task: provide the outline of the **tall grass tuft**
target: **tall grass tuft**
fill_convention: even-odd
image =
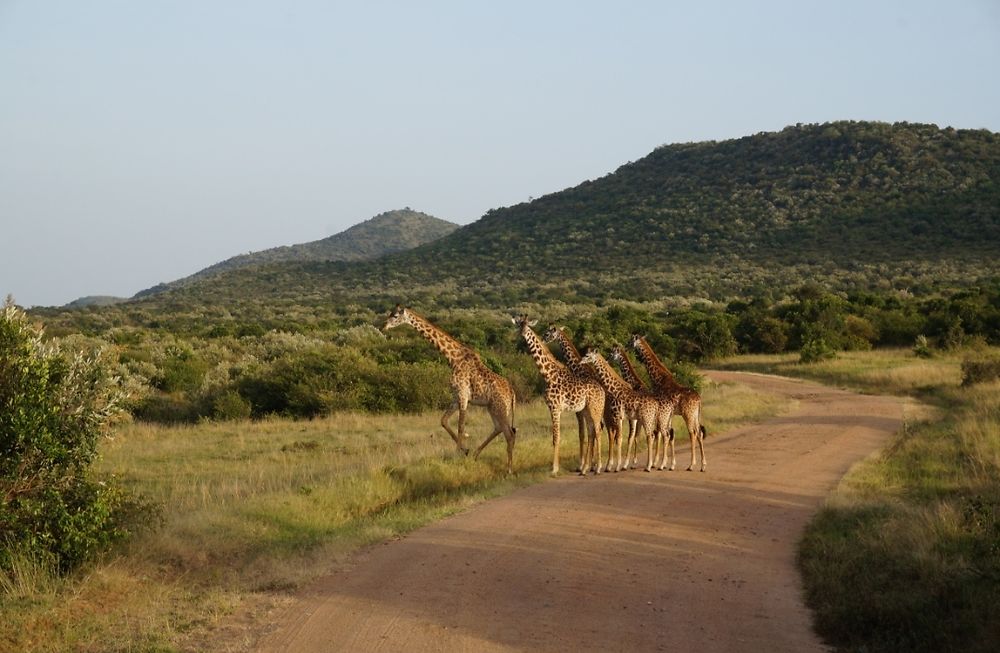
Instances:
[[[59,586],[59,573],[57,561],[52,554],[42,550],[33,550],[24,545],[16,545],[7,551],[7,565],[0,568],[0,605],[12,602],[38,600],[42,597],[51,596]]]

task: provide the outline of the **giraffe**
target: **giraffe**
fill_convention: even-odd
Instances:
[[[599,434],[605,399],[604,391],[599,384],[576,375],[555,358],[531,327],[537,322],[529,322],[527,316],[512,317],[512,321],[518,328],[546,384],[545,397],[550,413],[553,450],[552,474],[559,474],[560,423],[562,411],[567,410],[583,414],[589,437],[587,445],[581,453],[580,474],[585,476],[596,461],[595,473],[600,474],[600,443]]]
[[[674,443],[674,431],[671,423],[675,407],[673,397],[652,393],[633,365],[622,344],[614,343],[612,351],[612,359],[618,363],[622,370],[624,378],[634,390],[650,394],[656,399],[660,413],[665,416],[665,428],[659,429],[654,440],[656,451],[655,458],[660,461],[658,465],[659,470],[664,469],[669,455],[670,465],[669,469],[673,470],[675,466]],[[626,468],[636,465],[638,460],[638,450],[637,441],[631,435],[626,450]]]
[[[622,370],[624,379],[630,384],[633,389],[648,391],[649,387],[636,370],[622,345],[616,342],[613,346],[612,351],[612,359],[618,363]]]
[[[645,432],[647,440],[647,457],[646,472],[652,471],[653,463],[653,442],[655,435],[669,428],[672,413],[661,411],[661,402],[650,393],[636,390],[618,375],[611,366],[595,348],[585,354],[582,361],[591,365],[609,396],[614,397],[620,402],[629,422],[629,442],[631,447],[637,437],[640,425]],[[622,460],[619,451],[619,468],[621,468]]]
[[[670,372],[662,363],[643,336],[635,333],[630,342],[648,371],[655,392],[674,397],[676,401],[677,412],[683,417],[691,438],[691,462],[687,470],[692,472],[696,463],[696,445],[701,457],[701,466],[700,471],[705,472],[707,465],[704,448],[704,439],[707,433],[701,422],[701,397],[696,391],[679,384]]]
[[[459,342],[444,331],[408,308],[397,305],[388,317],[384,331],[408,323],[434,345],[446,358],[452,370],[451,383],[453,402],[441,417],[441,425],[455,442],[460,451],[468,456],[469,450],[465,443],[469,436],[464,430],[468,404],[485,406],[493,422],[493,430],[475,451],[473,458],[477,459],[481,452],[498,434],[503,433],[507,443],[507,474],[513,474],[513,452],[516,436],[514,417],[516,398],[513,388],[508,381],[488,368],[475,351]],[[449,419],[458,410],[458,433],[449,426]]]
[[[620,471],[622,467],[621,455],[622,449],[622,421],[625,416],[625,410],[622,402],[601,384],[605,391],[605,402],[603,414],[604,425],[607,430],[608,440],[608,458],[605,471]],[[567,365],[571,371],[579,376],[592,380],[600,384],[600,380],[593,368],[583,363],[581,355],[567,335],[564,328],[550,325],[542,338],[547,343],[558,340],[562,348]],[[581,412],[577,414],[579,424],[581,447],[583,446],[585,426]]]

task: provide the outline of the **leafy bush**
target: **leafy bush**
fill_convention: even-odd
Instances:
[[[128,535],[150,515],[147,505],[132,497],[112,479],[92,480],[87,473],[97,454],[98,442],[119,411],[123,398],[117,378],[110,376],[108,363],[100,356],[66,355],[55,346],[43,344],[41,333],[30,325],[22,311],[9,304],[0,313],[0,496],[0,567],[6,568],[13,562],[12,553],[26,550],[44,552],[54,557],[60,570],[70,569]]]
[[[701,392],[704,386],[704,376],[698,372],[697,368],[692,364],[685,362],[678,362],[668,365],[677,382],[696,391]]]
[[[213,419],[222,420],[230,420],[247,419],[251,417],[252,411],[252,407],[250,403],[233,390],[228,390],[215,397],[212,403],[211,415]]]
[[[927,337],[921,334],[917,336],[913,348],[914,353],[917,357],[924,358],[929,358],[933,357],[933,351],[932,351]]]
[[[1000,357],[996,356],[978,358],[970,358],[963,361],[961,366],[962,372],[962,386],[969,386],[978,383],[982,383],[1000,379]]]
[[[822,338],[815,338],[806,342],[802,347],[800,351],[800,363],[812,363],[835,358],[836,354],[835,350]]]

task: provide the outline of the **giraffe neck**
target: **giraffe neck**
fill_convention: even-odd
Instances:
[[[556,329],[557,339],[562,347],[566,358],[568,367],[576,374],[586,374],[587,370],[582,362],[582,357],[579,352],[562,329]]]
[[[667,390],[678,388],[677,384],[672,375],[659,359],[644,338],[639,338],[636,348],[638,356],[646,367],[655,388]]]
[[[415,329],[435,346],[446,358],[452,366],[465,359],[471,351],[448,334],[424,318],[410,311],[408,321]]]
[[[524,339],[540,372],[546,381],[550,381],[555,373],[560,369],[564,367],[551,353],[534,331],[526,324],[521,327],[521,332]]]
[[[614,393],[618,393],[630,389],[629,385],[619,376],[603,356],[595,352],[593,359],[589,361],[592,365],[598,377],[605,388]]]
[[[615,348],[618,354],[623,374],[628,383],[636,390],[642,390],[646,389],[646,385],[632,364],[624,349],[616,344]]]

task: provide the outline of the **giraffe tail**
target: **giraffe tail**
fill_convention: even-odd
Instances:
[[[512,393],[511,396],[511,400],[510,411],[511,409],[510,418],[510,427],[512,434],[516,435],[517,430],[514,424],[514,419],[516,403],[516,394]]]

